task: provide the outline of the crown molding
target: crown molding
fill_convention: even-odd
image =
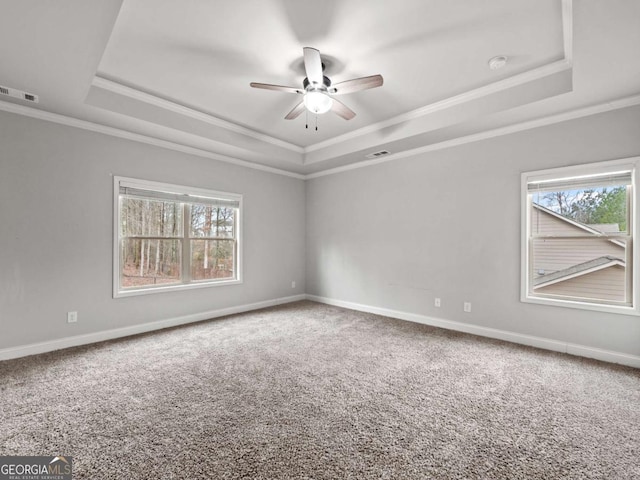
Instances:
[[[383,157],[359,162],[314,173],[305,175],[305,180],[335,174],[397,160],[433,151],[441,150],[479,141],[510,134],[598,114],[633,106],[640,105],[640,94],[594,105],[515,124],[461,137],[400,152]]]
[[[101,89],[188,117],[286,149],[302,155],[302,164],[306,163],[307,154],[351,140],[402,123],[411,121],[459,105],[555,74],[572,68],[573,58],[573,0],[562,0],[561,7],[564,58],[536,68],[436,102],[399,115],[326,140],[304,147],[288,142],[220,118],[215,116],[160,97],[106,78],[97,74],[92,81],[92,86]]]
[[[433,113],[442,110],[477,99],[563,71],[572,68],[573,64],[573,0],[562,0],[563,50],[564,58],[537,68],[507,78],[419,108],[394,117],[306,147],[304,149],[305,154],[341,143],[401,123],[416,119]]]
[[[213,115],[199,111],[175,102],[167,100],[162,98],[97,75],[92,80],[92,86],[98,88],[139,101],[188,117],[256,139],[300,154],[304,153],[304,149],[299,146],[256,131],[222,119]]]
[[[125,130],[67,116],[4,101],[0,101],[0,111],[8,112],[59,124],[73,127],[124,139],[130,140],[171,150],[211,159],[266,172],[290,177],[298,179],[305,179],[304,175],[239,159],[186,145],[141,134],[135,133]]]
[[[93,86],[176,113],[254,138],[304,155],[308,153],[338,144],[365,135],[370,134],[391,126],[420,118],[448,108],[474,100],[572,68],[572,63],[566,59],[568,42],[565,37],[565,59],[560,60],[487,85],[416,109],[397,116],[303,148],[297,145],[266,135],[219,118],[164,99],[96,75],[92,82]],[[571,4],[572,0],[563,0],[563,7],[567,4]]]
[[[567,41],[565,37],[565,59],[560,60],[501,80],[419,108],[399,115],[303,148],[299,146],[270,136],[185,106],[96,75],[92,82],[92,86],[98,88],[139,101],[185,116],[266,142],[304,155],[308,153],[339,144],[364,135],[371,134],[388,127],[420,118],[428,115],[527,83],[572,68],[572,64],[566,58]],[[563,0],[563,7],[567,4],[571,4],[572,0]],[[571,13],[562,15],[565,19]]]
[[[402,114],[397,116],[350,132],[309,146],[305,148],[305,154],[314,151],[339,144],[346,141],[365,135],[374,133],[388,127],[413,120],[462,104],[524,84],[572,68],[570,63],[563,59],[543,66],[463,93]]]
[[[310,174],[301,174],[242,160],[189,146],[87,121],[26,106],[0,101],[0,110],[37,119],[60,124],[163,148],[266,172],[303,180],[308,180],[324,176],[331,175],[414,156],[424,153],[435,151],[541,127],[633,106],[640,105],[640,94],[623,98],[507,126],[404,151],[377,159],[363,161]]]

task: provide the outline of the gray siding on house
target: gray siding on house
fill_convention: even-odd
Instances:
[[[604,256],[611,256],[619,259],[625,261],[625,249],[622,247],[606,239],[598,238],[588,239],[580,238],[570,239],[566,238],[564,239],[533,239],[533,258],[534,276],[538,276],[540,271],[544,271],[544,274],[550,274],[590,260]]]
[[[545,287],[535,288],[536,293],[569,296],[582,298],[624,302],[625,300],[625,270],[623,266],[616,265],[610,267],[560,282]]]
[[[531,214],[531,232],[535,235],[569,235],[584,234],[588,232],[576,226],[567,221],[565,221],[550,214],[543,210],[533,207]]]
[[[607,239],[596,237],[592,239],[578,238],[541,238],[533,240],[533,267],[534,277],[538,277],[543,270],[546,275],[560,270],[604,256],[612,256],[625,261],[625,248]],[[589,231],[537,208],[533,208],[531,216],[531,230],[536,235],[588,235]]]

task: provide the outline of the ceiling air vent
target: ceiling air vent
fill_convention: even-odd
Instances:
[[[36,95],[19,90],[10,87],[0,86],[0,95],[8,96],[19,99],[24,100],[35,103],[39,103],[39,97]]]
[[[366,155],[366,158],[372,159],[387,155],[391,154],[390,153],[389,151],[383,150],[379,150],[381,151],[374,152]]]

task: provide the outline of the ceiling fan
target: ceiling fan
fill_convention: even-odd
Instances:
[[[321,59],[319,50],[309,47],[303,48],[304,56],[304,62],[306,77],[303,81],[303,86],[300,88],[253,82],[249,86],[256,88],[279,91],[303,95],[303,99],[284,117],[289,121],[296,118],[306,109],[315,114],[323,114],[330,110],[346,120],[354,118],[356,114],[349,108],[341,102],[332,97],[336,95],[346,94],[378,87],[384,83],[381,74],[344,81],[333,85],[328,77],[323,75],[324,65]]]

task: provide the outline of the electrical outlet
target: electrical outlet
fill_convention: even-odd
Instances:
[[[291,282],[291,287],[292,289],[296,288],[296,282],[294,281]]]
[[[464,307],[463,305],[464,311],[465,312],[470,313],[471,311],[471,303],[469,302],[464,302]]]
[[[78,320],[78,312],[76,311],[72,311],[67,313],[67,323],[76,323]]]
[[[441,307],[441,299],[439,298],[435,298],[435,299],[434,303],[435,307]]]

